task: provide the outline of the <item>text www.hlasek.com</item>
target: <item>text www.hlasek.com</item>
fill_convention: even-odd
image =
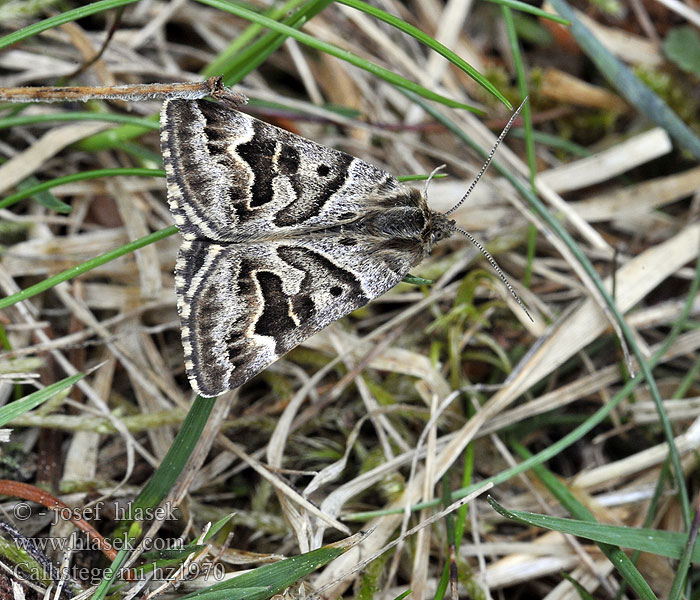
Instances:
[[[48,537],[30,538],[32,545],[46,554],[55,551],[63,551],[104,550],[103,541],[75,532],[69,537]],[[178,538],[171,539],[167,538],[151,538],[147,537],[139,541],[138,545],[146,551],[155,550],[178,550],[183,549],[184,543],[182,539]],[[126,536],[111,538],[108,543],[116,550],[135,550],[136,544]]]

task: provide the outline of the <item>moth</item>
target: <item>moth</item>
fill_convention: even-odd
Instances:
[[[259,121],[225,104],[202,100],[171,99],[164,102],[161,114],[161,145],[165,166],[169,207],[183,237],[175,268],[175,285],[187,376],[194,390],[203,397],[213,397],[241,385],[310,336],[389,290],[429,254],[434,244],[454,234],[456,222],[428,207],[425,193],[400,183],[394,176],[362,160]]]

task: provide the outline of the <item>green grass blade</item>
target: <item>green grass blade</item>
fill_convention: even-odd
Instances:
[[[694,555],[693,551],[696,545],[698,529],[698,516],[696,513],[694,525],[687,537],[684,551],[677,566],[669,597],[668,595],[669,600],[681,600],[684,596],[684,592],[689,574],[691,562],[693,561]]]
[[[71,279],[75,277],[145,246],[165,238],[178,232],[178,228],[174,225],[148,235],[73,267],[8,297],[0,299],[0,309],[11,306],[18,302],[28,299],[53,287],[58,284]]]
[[[198,396],[194,401],[172,445],[152,478],[146,485],[132,504],[132,509],[138,512],[146,509],[155,508],[167,494],[175,483],[190,456],[213,409],[216,398],[205,398]]]
[[[167,495],[184,469],[215,405],[216,398],[203,398],[198,396],[193,403],[173,443],[154,474],[131,505],[132,516],[138,517],[142,514],[147,514],[150,509],[156,508]],[[120,567],[127,556],[127,552],[121,551],[107,570],[107,574],[95,593],[92,597],[93,600],[102,600],[107,594],[118,573]],[[125,527],[118,528],[115,536],[120,538],[124,537],[129,538],[135,537],[132,533],[133,529],[139,525],[133,522],[127,534]],[[132,543],[125,543],[123,547],[128,548],[132,547]]]
[[[413,92],[424,98],[438,102],[450,107],[463,109],[478,112],[474,107],[461,103],[431,91],[418,84],[379,66],[363,59],[352,53],[302,32],[294,28],[257,13],[241,6],[229,4],[223,0],[197,0],[202,3],[231,13],[264,26],[276,32],[293,38],[300,42],[325,53],[329,54],[365,70],[396,86]]]
[[[632,563],[617,546],[632,548],[644,547],[648,552],[664,555],[668,552],[680,556],[681,548],[676,547],[679,541],[682,545],[685,535],[674,532],[665,532],[647,529],[638,529],[600,524],[595,522],[567,519],[518,511],[509,511],[490,498],[488,500],[492,507],[503,516],[520,523],[578,536],[596,541],[601,549],[611,561],[615,558],[621,562],[613,562],[628,583],[643,600],[657,600],[656,596],[637,569],[633,567]],[[670,536],[658,534],[671,534],[681,539],[673,541]],[[631,571],[624,567],[632,565]]]
[[[211,527],[203,539],[204,542],[206,542],[213,539],[222,528],[231,521],[234,515],[233,513],[227,515],[212,525]]]
[[[69,388],[85,376],[81,373],[66,378],[60,381],[50,385],[25,397],[0,407],[0,428],[9,422],[53,397],[58,393]]]
[[[692,153],[696,159],[700,159],[700,139],[693,132],[663,100],[641,81],[618,59],[608,51],[584,24],[576,16],[574,12],[565,0],[552,0],[552,4],[558,13],[572,22],[571,33],[585,54],[590,58],[612,86],[632,105],[645,115],[650,120],[665,129],[678,144]]]
[[[502,11],[516,71],[518,88],[521,98],[525,98],[529,96],[529,91],[527,85],[528,79],[523,58],[517,36],[512,12],[509,7],[503,6]],[[526,144],[527,160],[529,169],[531,189],[535,190],[534,182],[537,171],[535,149],[533,136],[532,113],[531,104],[529,101],[524,104],[520,113],[523,121],[524,137]]]
[[[65,203],[60,200],[46,189],[34,190],[28,194],[40,205],[49,210],[61,213],[68,213],[72,210],[70,205]],[[20,182],[16,185],[17,190],[21,193],[40,185],[39,181],[34,175],[30,175],[24,180]],[[3,201],[0,201],[0,207],[2,207]]]
[[[184,559],[193,552],[198,552],[206,548],[205,544],[190,543],[178,548],[173,548],[154,550],[145,552],[140,556],[145,560],[158,561],[149,565],[142,565],[146,569],[151,568],[159,564],[178,562]]]
[[[0,209],[5,208],[19,201],[35,194],[61,185],[78,181],[110,176],[126,175],[137,176],[154,176],[165,177],[165,173],[163,170],[129,167],[115,168],[99,169],[77,173],[57,178],[34,185],[21,191],[6,197],[0,201]],[[63,210],[60,212],[69,212]]]
[[[570,23],[568,19],[549,13],[535,6],[516,0],[487,0],[493,3],[521,12],[528,13],[538,17],[562,24],[569,27]]]
[[[94,134],[76,143],[76,147],[87,152],[96,152],[105,149],[117,147],[121,146],[122,144],[151,131],[159,129],[159,115],[155,114],[146,120],[147,124],[143,125],[127,124]]]
[[[100,0],[100,1],[84,6],[67,11],[21,29],[0,39],[0,50],[27,38],[31,37],[51,28],[97,13],[127,5],[138,0]]]
[[[108,568],[104,571],[104,575],[102,580],[92,596],[90,600],[104,600],[110,588],[119,574],[119,570],[124,562],[128,557],[130,551],[129,548],[134,547],[136,538],[142,533],[142,529],[139,525],[135,524],[129,529],[129,533],[125,537],[117,556],[112,562]]]
[[[675,559],[680,559],[683,554],[688,534],[674,531],[668,531],[645,528],[635,528],[605,524],[575,519],[569,519],[521,511],[510,511],[492,499],[488,499],[491,506],[504,517],[525,524],[573,535],[601,543],[614,545]],[[692,559],[695,563],[700,561],[700,545],[696,545],[692,553]]]
[[[594,516],[563,483],[541,464],[533,467],[534,473],[568,512],[578,519],[594,526],[599,525]],[[632,560],[615,544],[598,542],[599,548],[620,573],[625,582],[631,586],[642,597],[651,599],[655,597],[651,589],[635,566]],[[523,446],[513,439],[512,443],[518,453],[523,457],[528,458],[532,456]],[[618,528],[623,531],[631,529],[626,527]]]
[[[370,15],[388,24],[413,37],[436,52],[444,57],[463,71],[507,106],[509,110],[513,108],[511,104],[493,84],[454,52],[416,27],[385,11],[360,0],[337,0],[341,3]]]
[[[518,90],[521,98],[529,97],[527,74],[516,30],[515,22],[511,8],[504,5],[502,11],[517,75]],[[533,131],[531,102],[526,102],[522,109],[521,114],[524,125],[524,134],[529,172],[530,189],[534,194],[536,190],[535,181],[537,170]],[[524,285],[529,286],[532,278],[533,266],[537,240],[537,231],[534,225],[530,224],[529,229],[527,253],[527,260],[523,277]]]
[[[572,577],[566,573],[562,573],[562,575],[576,590],[581,600],[595,600],[591,594]]]
[[[111,122],[123,124],[128,124],[155,131],[159,130],[159,123],[150,119],[125,115],[115,114],[103,112],[74,111],[76,112],[35,115],[24,115],[8,117],[0,119],[0,129],[17,126],[34,125],[40,123],[47,123],[73,121],[92,121]]]
[[[237,577],[214,585],[201,591],[184,596],[181,600],[216,600],[220,599],[263,600],[282,591],[301,578],[341,555],[346,550],[336,547],[324,547],[310,552],[283,560],[273,564],[263,566]]]
[[[214,591],[204,591],[200,592],[195,596],[186,596],[185,598],[191,597],[200,600],[258,600],[270,598],[274,593],[271,588],[259,586],[257,587],[252,586],[250,587],[244,587],[233,589],[226,589]]]
[[[435,280],[432,280],[416,276],[409,274],[405,275],[401,282],[413,285],[421,286],[425,285],[428,286],[433,284]]]
[[[224,81],[227,85],[234,85],[266,61],[268,57],[276,51],[285,41],[288,36],[272,30],[267,32],[254,42],[246,47],[238,53],[234,61],[223,71]],[[295,12],[281,21],[273,18],[273,22],[279,22],[295,29],[300,28],[305,23],[330,6],[333,0],[308,0]],[[252,25],[265,29],[259,22]]]
[[[591,151],[580,145],[556,135],[550,134],[535,130],[532,130],[531,134],[526,132],[524,128],[514,127],[509,132],[510,137],[521,139],[525,139],[527,135],[532,135],[534,143],[548,146],[555,149],[560,149],[576,157],[587,157],[592,155]]]
[[[223,51],[208,65],[201,72],[204,77],[216,76],[222,74],[228,75],[236,68],[232,66],[237,63],[244,67],[245,61],[241,61],[241,55],[245,50],[264,29],[262,25],[254,23],[249,26]],[[288,14],[295,14],[300,5],[309,4],[304,0],[289,0],[289,1],[266,12],[264,15],[276,21]],[[282,21],[292,26],[288,21]],[[240,78],[234,81],[240,81]],[[303,12],[302,8],[299,12]]]

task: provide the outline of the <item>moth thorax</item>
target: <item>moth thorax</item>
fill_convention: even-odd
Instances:
[[[419,208],[402,206],[382,210],[375,213],[365,220],[365,226],[367,230],[380,236],[392,239],[411,239],[420,240],[427,224],[423,211]]]

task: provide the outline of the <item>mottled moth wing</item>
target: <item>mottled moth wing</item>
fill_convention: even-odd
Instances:
[[[353,257],[338,256],[338,251],[328,247],[333,241],[312,239],[297,242],[273,241],[221,245],[197,240],[185,241],[179,255],[176,278],[187,370],[194,389],[204,396],[214,396],[245,382],[305,339],[394,286],[410,266],[396,263],[392,255],[372,256],[369,244],[349,249]],[[366,263],[362,272],[358,268],[362,262]]]
[[[399,183],[393,176],[361,160],[264,123],[222,105],[204,101],[171,100],[164,103],[161,119],[161,144],[166,168],[169,206],[185,239],[176,263],[176,285],[187,376],[199,395],[213,397],[241,384],[308,337],[396,285],[413,265],[421,261],[434,241],[454,232],[454,223],[428,209],[422,194]]]
[[[220,103],[174,99],[164,103],[161,115],[161,143],[168,180],[168,200],[177,224],[186,239],[206,239],[223,242],[238,242],[268,236],[276,238],[305,229],[312,231],[338,225],[366,212],[370,196],[376,197],[377,207],[394,205],[394,198],[407,190],[392,175],[359,159],[316,143],[260,121]]]

